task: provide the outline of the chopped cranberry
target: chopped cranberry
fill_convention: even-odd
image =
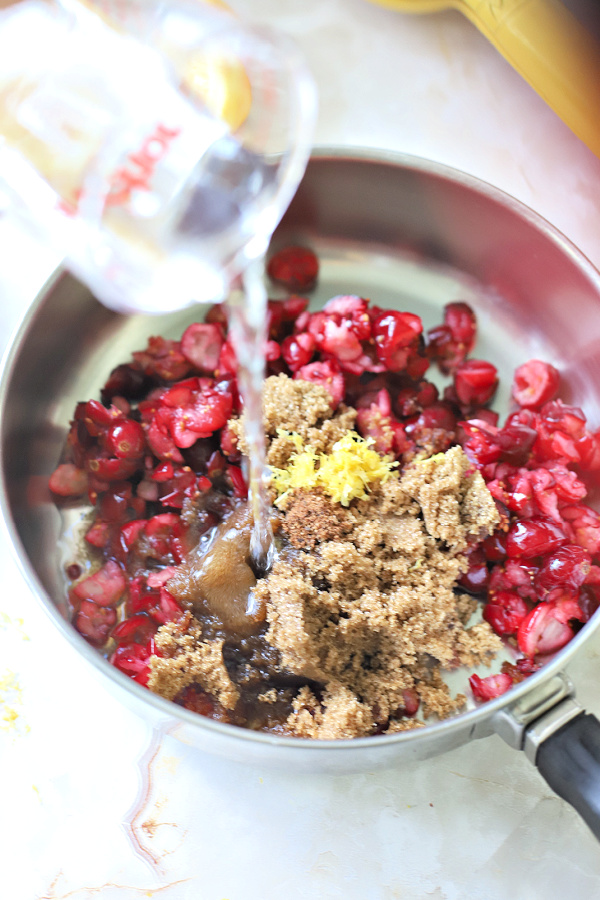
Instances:
[[[541,668],[541,663],[526,657],[524,657],[517,660],[516,664],[511,664],[506,661],[502,662],[501,671],[509,675],[514,683],[521,682]]]
[[[181,339],[181,351],[184,357],[197,369],[203,372],[213,372],[217,366],[224,341],[222,329],[219,325],[208,323],[192,323],[184,332]]]
[[[446,305],[444,309],[444,324],[450,329],[453,339],[464,346],[467,354],[471,351],[475,343],[477,323],[475,314],[471,307],[465,302],[456,301]]]
[[[234,376],[236,375],[238,367],[237,360],[234,349],[229,341],[226,341],[222,346],[215,371],[215,375],[219,377]]]
[[[408,359],[408,349],[413,342],[422,332],[422,322],[419,316],[406,312],[386,311],[373,322],[372,331],[378,357],[390,371],[398,371],[406,367]]]
[[[50,476],[49,483],[50,490],[57,495],[65,497],[80,497],[86,493],[88,486],[88,477],[86,471],[77,467],[71,463],[65,463],[59,465]]]
[[[427,337],[428,344],[427,349],[428,355],[437,362],[442,372],[450,375],[465,359],[474,346],[476,335],[476,316],[468,304],[461,302],[455,302],[447,305],[444,310],[444,324],[429,330]]]
[[[118,601],[125,591],[126,587],[126,580],[122,568],[114,561],[109,559],[98,571],[79,582],[73,588],[73,593],[79,600],[90,600],[101,606],[112,606]]]
[[[109,452],[116,457],[122,459],[137,459],[144,453],[145,445],[145,435],[141,425],[137,421],[130,419],[126,419],[125,421],[112,425],[107,434],[106,443]]]
[[[394,717],[398,718],[405,717],[414,717],[418,711],[420,704],[420,699],[418,693],[413,689],[406,689],[402,691],[403,700],[402,704],[394,711]]]
[[[488,585],[489,577],[489,573],[487,568],[485,555],[480,547],[477,546],[467,551],[466,556],[468,564],[468,570],[460,577],[459,582],[460,587],[472,594],[478,594],[484,592]]]
[[[313,251],[303,247],[292,246],[283,249],[272,256],[267,265],[267,272],[270,279],[276,283],[282,285],[292,291],[299,291],[310,290],[315,284],[318,276],[319,266],[318,260]]]
[[[122,364],[113,369],[101,392],[101,397],[102,403],[106,405],[110,404],[114,397],[122,397],[132,400],[137,400],[143,396],[148,386],[148,381],[145,375],[136,365],[126,364]]]
[[[536,408],[553,399],[559,387],[560,375],[557,369],[548,363],[533,359],[517,368],[514,374],[512,389],[512,394],[515,400],[520,406],[528,408]]]
[[[517,636],[518,647],[525,656],[531,657],[553,653],[565,646],[571,639],[574,633],[572,628],[567,624],[558,620],[555,607],[551,603],[543,602],[535,607],[522,622],[519,628]]]
[[[584,583],[591,567],[591,555],[586,550],[579,546],[566,544],[546,558],[535,577],[535,586],[541,596],[548,591],[558,586],[578,588]]]
[[[319,348],[325,353],[335,357],[339,362],[357,361],[363,354],[363,349],[360,341],[353,330],[351,322],[343,321],[339,324],[332,319],[326,318],[322,326],[322,330],[317,341]]]
[[[501,636],[515,634],[521,623],[528,614],[529,608],[523,599],[517,593],[508,591],[500,591],[493,594],[483,611],[483,617],[492,627],[497,634]]]
[[[126,642],[132,642],[140,644],[145,644],[150,636],[155,634],[157,629],[156,623],[148,616],[144,614],[138,614],[126,619],[120,623],[113,629],[111,637],[119,644]]]
[[[95,547],[101,549],[107,547],[112,537],[112,528],[109,523],[96,519],[86,533],[85,538],[86,542]]]
[[[151,654],[151,645],[149,640],[146,644],[132,643],[120,644],[110,658],[110,662],[118,669],[135,680],[146,686],[150,670],[148,664],[148,660]]]
[[[203,690],[197,684],[192,684],[183,689],[174,699],[174,702],[183,707],[200,715],[226,723],[230,721],[229,715],[222,705],[210,694]]]
[[[537,430],[516,421],[513,425],[506,425],[497,431],[496,439],[501,449],[501,460],[516,466],[525,465],[531,456],[531,452],[537,438]]]
[[[481,420],[472,419],[468,421],[460,423],[459,436],[464,450],[469,460],[479,467],[498,461],[501,454],[501,449],[496,438],[496,429]]]
[[[475,674],[469,677],[469,681],[474,697],[477,701],[485,702],[500,696],[511,688],[513,683],[512,678],[507,673],[500,673],[495,675],[491,675],[481,678]]]
[[[310,333],[302,333],[285,338],[281,346],[282,356],[292,372],[296,371],[300,368],[309,364],[313,356],[315,350],[316,344],[315,338]]]
[[[160,625],[166,624],[168,622],[178,619],[182,613],[182,609],[176,600],[165,587],[160,587],[159,602],[149,608],[149,613],[156,622]]]
[[[600,516],[591,508],[583,504],[565,507],[560,511],[572,542],[577,544],[594,556],[600,555]]]
[[[587,622],[596,611],[600,605],[600,586],[596,584],[584,584],[580,590],[578,602],[582,615],[582,621]]]
[[[528,520],[519,520],[515,521],[508,532],[506,546],[508,557],[521,557],[532,558],[550,553],[560,547],[566,540],[565,532],[554,522],[548,519],[536,517]]]
[[[332,360],[328,360],[325,362],[318,362],[312,363],[297,370],[294,375],[294,379],[299,379],[321,385],[332,395],[334,409],[342,402],[345,393],[344,386],[344,377],[341,372],[338,364]]]
[[[497,529],[493,534],[485,538],[481,546],[487,560],[491,562],[500,562],[505,560],[507,555],[506,550],[506,533]]]
[[[238,466],[228,465],[226,470],[232,484],[235,496],[241,499],[247,499],[248,495],[248,487],[244,478],[242,471]]]
[[[168,340],[158,336],[154,336],[149,338],[146,350],[141,352],[134,352],[133,357],[146,375],[150,377],[156,377],[165,381],[176,381],[182,379],[190,370],[190,364],[181,351],[181,345],[179,341]]]
[[[495,393],[498,385],[497,368],[487,361],[470,359],[460,364],[454,374],[454,387],[460,403],[467,407],[484,406],[491,400]]]
[[[74,621],[74,625],[78,632],[91,643],[97,646],[103,645],[107,639],[110,630],[116,621],[116,613],[114,609],[101,606],[90,600],[83,600]]]
[[[86,463],[87,470],[98,479],[108,482],[125,480],[133,475],[138,467],[138,460],[98,457],[96,458],[89,458]]]

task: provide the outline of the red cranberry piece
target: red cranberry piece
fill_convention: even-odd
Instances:
[[[226,470],[232,485],[234,494],[237,497],[241,499],[247,499],[248,495],[248,487],[244,478],[242,471],[238,466],[228,465]]]
[[[577,544],[586,550],[593,556],[600,554],[600,516],[591,508],[583,504],[579,504],[562,508],[561,514],[569,531],[571,542]]]
[[[123,414],[119,408],[113,405],[106,407],[101,402],[91,399],[85,404],[84,413],[84,420],[91,434],[96,434],[115,423],[121,421],[125,418]]]
[[[169,429],[177,447],[182,448],[188,448],[199,438],[205,438],[226,425],[232,413],[233,403],[231,394],[208,387],[195,393],[190,403],[173,409],[169,425]]]
[[[555,607],[551,603],[543,602],[535,607],[522,622],[519,628],[517,636],[518,647],[525,656],[532,657],[538,655],[546,655],[558,651],[570,641],[574,634],[573,629],[567,624],[559,621]]]
[[[79,599],[92,601],[100,606],[111,606],[117,602],[125,591],[126,587],[126,579],[121,567],[114,560],[109,560],[97,572],[77,583],[73,589],[73,594]]]
[[[328,360],[325,362],[315,362],[301,368],[294,374],[294,379],[301,379],[312,383],[319,384],[331,393],[334,408],[337,408],[344,398],[345,393],[344,378],[337,363],[333,360]]]
[[[482,702],[485,702],[500,696],[511,688],[513,683],[512,678],[506,673],[500,673],[495,675],[491,675],[481,678],[475,674],[468,679],[475,699]]]
[[[110,657],[110,662],[118,669],[146,686],[150,670],[148,664],[148,660],[151,654],[150,645],[150,641],[146,644],[130,643],[120,645]]]
[[[281,350],[283,358],[292,372],[296,371],[304,366],[309,364],[315,351],[316,343],[312,334],[308,333],[302,333],[285,338],[281,346]]]
[[[174,597],[169,592],[165,587],[160,587],[159,602],[149,607],[149,613],[156,622],[160,625],[166,624],[167,622],[176,620],[182,615],[182,609]]]
[[[468,563],[468,570],[460,577],[459,582],[460,587],[472,594],[478,594],[484,592],[488,586],[489,576],[485,555],[480,547],[475,547],[465,553]]]
[[[506,550],[506,533],[497,529],[493,534],[485,538],[481,546],[487,560],[491,562],[501,562],[505,560],[507,555]]]
[[[84,636],[88,641],[96,646],[100,646],[104,644],[112,627],[116,621],[116,613],[114,609],[101,606],[90,600],[83,600],[74,621],[74,625],[78,632]]]
[[[112,530],[111,526],[108,522],[96,520],[93,524],[87,531],[85,535],[86,542],[99,549],[102,549],[107,547],[112,537]]]
[[[215,371],[215,375],[219,377],[234,376],[236,375],[238,367],[237,360],[233,347],[229,341],[226,341],[222,346]]]
[[[496,438],[496,430],[481,420],[472,419],[468,421],[460,423],[459,439],[469,460],[479,467],[495,462],[500,458],[501,450]]]
[[[129,478],[136,472],[138,465],[137,460],[98,457],[88,459],[86,463],[87,470],[98,480],[106,482],[120,481]]]
[[[597,610],[600,605],[600,586],[593,584],[584,584],[580,590],[578,602],[582,615],[582,621],[587,622]]]
[[[521,423],[515,423],[511,425],[506,425],[496,433],[496,439],[501,449],[501,459],[506,462],[512,465],[519,466],[523,465],[529,460],[531,452],[537,438],[537,431]]]
[[[394,716],[398,718],[405,717],[414,717],[418,711],[420,704],[420,699],[418,693],[413,689],[406,689],[402,692],[403,702],[394,712]]]
[[[545,559],[535,577],[535,588],[542,594],[558,586],[563,586],[578,589],[585,581],[591,566],[591,555],[580,546],[567,544],[561,547]]]
[[[117,423],[110,428],[107,435],[106,444],[108,449],[111,454],[120,459],[137,459],[143,454],[145,447],[145,435],[141,425],[133,419],[126,419],[125,421]]]
[[[514,683],[520,683],[528,677],[533,674],[541,668],[541,663],[526,657],[517,660],[516,664],[511,664],[506,661],[502,662],[501,671],[509,675]]]
[[[204,372],[213,372],[217,366],[224,341],[221,327],[211,323],[192,323],[184,332],[181,339],[181,351],[184,357],[197,369]]]
[[[453,302],[446,305],[444,309],[444,323],[450,330],[453,340],[460,344],[464,345],[466,353],[470,352],[474,346],[476,335],[477,322],[475,314],[471,307],[466,302]]]
[[[126,619],[117,625],[114,629],[111,636],[117,643],[132,642],[140,644],[145,644],[149,638],[156,633],[157,627],[154,621],[148,616],[144,614],[139,614]]]
[[[158,336],[151,336],[145,351],[133,352],[133,358],[147,375],[167,381],[176,381],[182,379],[190,370],[190,362],[182,355],[180,341],[168,340]]]
[[[538,407],[553,399],[559,387],[560,375],[556,368],[545,362],[536,359],[532,359],[517,368],[514,374],[512,389],[512,394],[515,400],[521,407],[530,408]]]
[[[138,520],[133,520],[121,526],[120,533],[120,540],[126,552],[129,551],[145,527],[147,520],[145,519],[136,519]]]
[[[57,467],[50,477],[49,482],[50,490],[57,495],[65,497],[80,497],[87,491],[88,485],[88,477],[86,472],[71,463],[64,463]]]
[[[511,527],[507,536],[506,549],[509,557],[521,557],[532,558],[548,554],[557,549],[566,541],[565,533],[553,520],[538,518],[516,521]]]
[[[476,317],[469,305],[460,301],[446,305],[444,312],[444,324],[429,330],[427,337],[428,342],[427,351],[429,357],[437,362],[441,371],[446,374],[453,372],[464,360],[474,346],[476,335]]]
[[[113,369],[108,379],[101,392],[102,403],[107,405],[110,404],[114,397],[119,396],[134,400],[141,398],[144,394],[148,384],[147,379],[143,372],[134,365],[126,364],[122,364]]]
[[[491,626],[497,634],[501,636],[515,634],[521,623],[528,614],[529,609],[526,603],[517,593],[508,591],[499,591],[493,595],[485,606],[483,612],[483,617]]]
[[[407,350],[411,344],[422,332],[422,322],[419,316],[406,312],[387,311],[377,318],[373,324],[372,331],[378,357],[390,371],[398,371],[406,367],[408,356]]]
[[[456,369],[454,376],[454,387],[460,403],[467,407],[484,406],[491,400],[494,395],[498,385],[497,368],[487,361],[470,359],[464,362]]]
[[[319,266],[317,257],[313,251],[303,247],[293,246],[283,249],[272,256],[267,265],[267,273],[272,281],[282,285],[292,291],[310,290],[315,284],[318,276]]]

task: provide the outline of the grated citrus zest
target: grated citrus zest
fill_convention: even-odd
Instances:
[[[286,468],[271,468],[271,482],[279,494],[275,506],[283,507],[289,494],[296,489],[310,490],[318,487],[333,500],[347,507],[353,499],[368,499],[368,487],[376,482],[384,483],[396,473],[392,471],[399,464],[391,457],[383,457],[370,447],[374,442],[372,438],[364,439],[355,432],[349,431],[333,445],[331,453],[317,455],[312,451],[304,449],[304,442],[298,433],[278,431],[278,436],[290,438],[297,450],[291,457]]]

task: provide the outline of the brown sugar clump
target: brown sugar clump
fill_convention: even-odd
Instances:
[[[307,686],[301,689],[293,702],[293,710],[286,723],[287,728],[296,736],[323,740],[351,738],[361,735],[368,735],[372,728],[372,717],[370,708],[359,701],[353,693],[341,684],[331,681],[324,693],[321,704]]]
[[[223,640],[203,641],[201,624],[188,613],[178,620],[162,626],[156,638],[156,644],[163,657],[154,655],[149,658],[150,673],[148,688],[167,699],[173,699],[182,689],[192,684],[200,685],[206,692],[213,695],[225,709],[234,709],[240,693],[231,680],[224,665],[222,653]]]
[[[502,645],[486,622],[468,629],[464,628],[472,605],[453,588],[466,563],[462,552],[470,541],[492,531],[499,518],[494,503],[478,473],[472,473],[462,448],[453,448],[449,453],[413,463],[400,479],[381,486],[369,501],[360,501],[347,510],[346,533],[314,542],[314,552],[297,552],[287,561],[284,554],[257,588],[266,606],[268,624],[267,640],[280,652],[283,666],[291,673],[326,685],[320,701],[308,689],[298,694],[286,727],[298,736],[343,738],[371,733],[378,728],[398,730],[397,721],[404,721],[404,692],[417,691],[424,713],[445,718],[465,703],[462,695],[452,699],[439,669],[486,662]],[[287,515],[292,515],[291,534],[302,536],[301,511],[314,509],[312,496],[306,495],[303,507],[296,495],[281,526],[285,534]]]
[[[352,428],[356,419],[356,410],[340,405],[334,413],[331,394],[320,385],[298,379],[292,379],[283,374],[266,378],[263,391],[263,419],[267,443],[267,461],[269,465],[279,468],[285,467],[296,447],[291,437],[277,432],[288,432],[300,435],[306,448],[316,452],[329,452],[332,446]],[[242,452],[246,452],[243,430],[243,419],[231,419],[229,425],[238,438],[238,444]]]
[[[314,491],[296,491],[288,502],[285,517],[282,523],[282,530],[294,548],[313,549],[317,543],[341,537],[352,529],[352,521],[345,511],[339,504],[335,504],[320,492]]]

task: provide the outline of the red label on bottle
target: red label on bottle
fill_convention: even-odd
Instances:
[[[181,133],[179,128],[170,129],[160,123],[153,133],[145,139],[140,149],[129,155],[124,166],[116,170],[110,180],[110,189],[106,199],[106,206],[115,206],[122,205],[130,201],[133,190],[149,190],[151,180],[157,165],[164,157],[171,143]]]

